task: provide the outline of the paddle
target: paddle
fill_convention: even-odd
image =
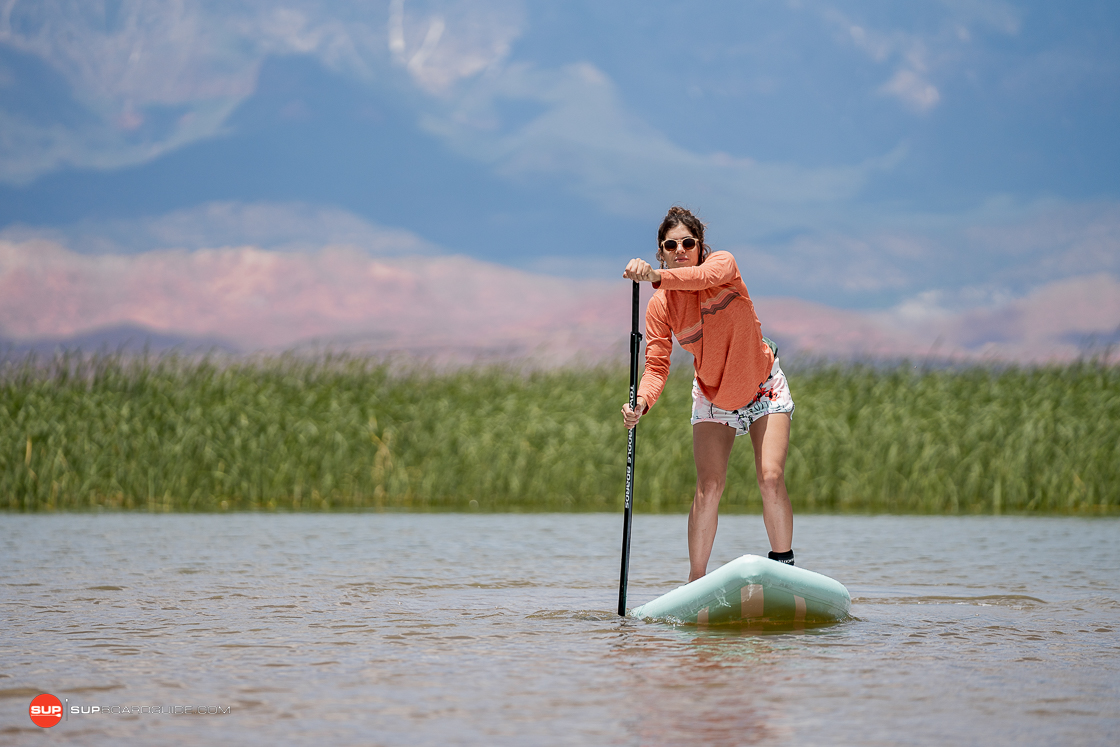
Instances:
[[[633,477],[634,473],[637,425],[628,431],[627,471],[625,490],[624,520],[618,610],[620,616],[626,616],[626,600],[631,534],[633,491]],[[634,280],[632,295],[632,330],[630,338],[630,407],[636,410],[636,404],[638,381],[638,359],[642,337],[639,331],[639,284]]]

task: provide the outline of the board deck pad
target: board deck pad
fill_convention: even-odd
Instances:
[[[838,622],[849,618],[851,599],[847,590],[840,582],[821,574],[754,555],[744,555],[697,580],[677,588],[628,612],[631,617],[683,623],[710,624],[730,623],[753,624],[816,624]]]

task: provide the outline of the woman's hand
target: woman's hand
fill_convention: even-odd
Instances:
[[[622,412],[625,426],[628,430],[633,428],[637,425],[640,418],[648,409],[644,398],[638,396],[637,401],[637,411],[633,410],[628,402],[623,405]]]
[[[624,278],[640,282],[660,283],[661,279],[659,271],[652,268],[649,263],[639,258],[636,258],[629,261],[624,272]]]

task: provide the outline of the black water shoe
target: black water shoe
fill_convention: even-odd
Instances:
[[[790,551],[779,553],[772,551],[768,552],[768,558],[779,562],[793,566],[795,565],[794,558],[794,553],[791,548]]]

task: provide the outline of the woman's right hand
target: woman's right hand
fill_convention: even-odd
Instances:
[[[637,412],[631,408],[629,402],[625,403],[622,408],[622,413],[625,427],[629,430],[635,427],[648,408],[645,401],[642,397],[637,397]]]

